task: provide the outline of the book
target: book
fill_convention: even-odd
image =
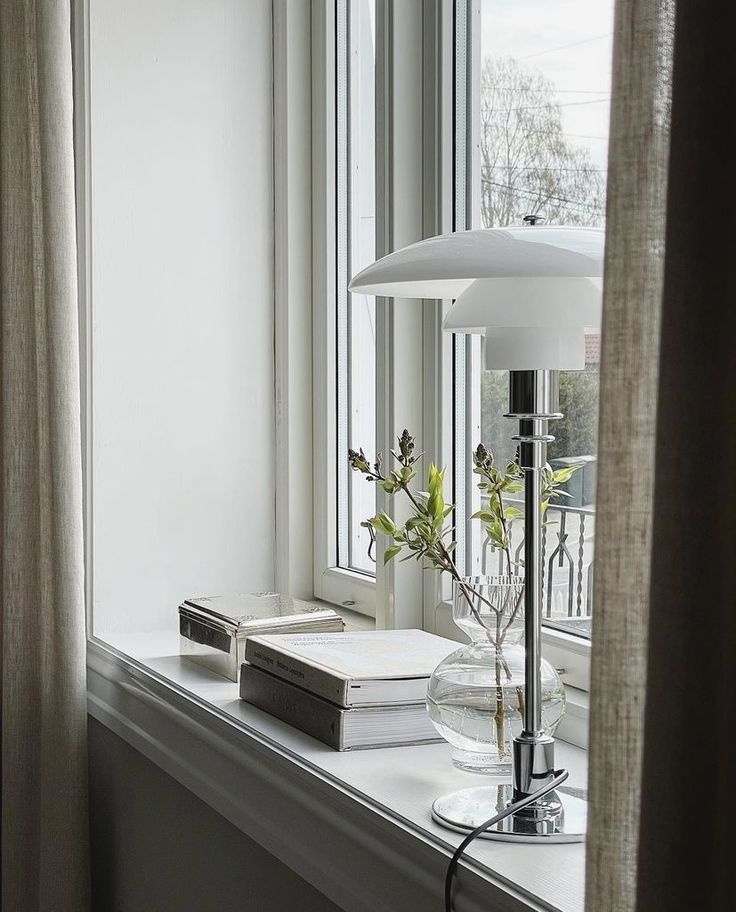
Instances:
[[[330,746],[339,751],[428,743],[442,740],[431,722],[424,703],[354,708],[348,709],[339,706],[300,688],[279,677],[252,665],[243,664],[240,678],[240,695],[243,700]]]
[[[345,708],[357,706],[414,703],[424,702],[429,677],[439,662],[460,647],[457,642],[418,630],[393,630],[337,633],[249,636],[246,642],[245,659],[251,664]]]
[[[326,606],[304,601],[277,593],[250,593],[235,595],[186,599],[179,607],[180,652],[184,656],[231,680],[236,681],[244,656],[246,637],[253,634],[339,631],[344,630],[344,621],[334,610]]]

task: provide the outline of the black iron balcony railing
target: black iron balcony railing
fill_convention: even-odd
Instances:
[[[595,522],[595,507],[555,505],[547,510],[542,536],[543,554],[543,602],[544,620],[546,624],[586,636],[590,636],[590,620],[592,613],[593,579],[593,557]],[[482,565],[484,573],[495,572],[502,574],[507,572],[506,555],[486,541],[483,548]],[[514,521],[510,531],[512,560],[521,568],[523,562],[523,521]],[[497,569],[491,569],[497,561]]]

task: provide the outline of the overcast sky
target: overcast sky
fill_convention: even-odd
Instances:
[[[606,167],[610,85],[613,0],[486,0],[482,0],[482,55],[516,57],[522,65],[538,69],[555,83],[562,107],[564,128],[570,141],[588,148],[598,167]]]

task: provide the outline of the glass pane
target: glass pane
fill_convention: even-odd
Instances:
[[[338,3],[338,227],[338,439],[339,465],[338,565],[371,574],[375,572],[370,529],[361,524],[376,511],[374,488],[349,470],[343,456],[348,446],[363,447],[369,456],[375,452],[375,366],[376,342],[375,298],[347,292],[349,277],[375,260],[375,0],[352,0],[348,4]]]
[[[604,224],[610,90],[612,0],[519,0],[511,5],[505,0],[482,0],[478,117],[479,166],[477,176],[478,223],[484,227],[519,225],[526,214],[543,216],[548,224],[599,226]],[[547,453],[553,467],[572,463],[585,465],[571,478],[563,508],[550,510],[545,535],[545,617],[549,623],[589,637],[590,623],[598,410],[600,340],[597,334],[586,337],[586,370],[560,374],[561,420],[549,424],[555,439]],[[480,370],[481,357],[474,375],[479,378],[481,438],[502,466],[514,458],[513,423],[502,416],[508,409],[508,372]],[[498,557],[485,545],[478,560],[480,567],[494,573]],[[516,540],[520,548],[524,530],[516,529]]]

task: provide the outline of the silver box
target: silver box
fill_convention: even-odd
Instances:
[[[248,635],[323,632],[340,632],[344,630],[344,621],[333,609],[276,593],[254,593],[241,595],[188,599],[179,606],[180,654],[237,683],[241,664],[245,661],[245,642]]]

